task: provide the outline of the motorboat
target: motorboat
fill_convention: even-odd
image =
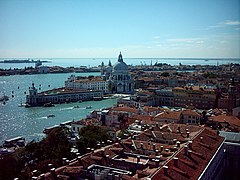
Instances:
[[[48,103],[46,103],[42,106],[47,107],[53,107],[55,105],[50,102]]]
[[[1,96],[0,97],[0,101],[8,101],[9,99],[9,97],[5,95]]]
[[[86,109],[91,109],[93,107],[89,105],[90,106],[86,106]]]
[[[53,114],[51,114],[46,117],[48,118],[55,117],[55,115]]]

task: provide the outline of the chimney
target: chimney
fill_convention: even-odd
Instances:
[[[188,147],[185,143],[184,147],[184,151],[186,156],[188,153]]]
[[[173,144],[175,145],[177,141],[177,139],[173,139]]]
[[[180,148],[180,141],[177,141],[177,147]]]
[[[50,170],[52,170],[50,169],[54,166],[52,164],[48,164],[49,171]]]
[[[178,164],[178,158],[176,157],[173,158],[174,162],[174,164],[177,168]]]
[[[94,148],[93,149],[92,147],[91,152],[94,153]]]
[[[156,144],[154,142],[153,147],[154,152],[156,149]]]
[[[169,152],[169,149],[165,149],[166,152]]]
[[[192,149],[192,141],[189,141],[189,148]]]
[[[39,178],[35,176],[34,177],[33,175],[32,180],[37,180]]]
[[[203,144],[203,137],[201,135],[200,140]]]
[[[70,160],[66,159],[66,165],[69,165],[69,161]]]
[[[55,168],[51,168],[50,170],[51,174],[55,180],[57,180],[57,175],[55,171]]]
[[[163,149],[163,146],[160,146],[160,150],[162,153]]]
[[[177,151],[177,147],[175,146],[173,148],[175,149],[173,149],[175,153]]]
[[[106,159],[107,165],[109,164],[109,159],[110,155],[108,154],[105,155]]]
[[[40,180],[45,180],[45,174],[41,174],[40,176]]]
[[[159,123],[157,121],[156,123],[156,127],[159,127]]]
[[[189,133],[189,131],[185,132],[187,133],[187,138],[189,138],[190,131]]]
[[[140,160],[140,156],[137,156],[137,164],[139,164]]]
[[[37,176],[37,172],[39,172],[37,170],[33,170],[32,172],[33,176]]]
[[[191,157],[192,151],[193,150],[188,150],[188,156]]]
[[[157,148],[155,151],[156,157],[159,153],[159,150]]]
[[[66,162],[67,158],[62,158],[62,165],[66,165]]]
[[[81,161],[81,156],[78,156],[77,159],[80,164]]]
[[[180,126],[178,126],[177,133],[181,133],[180,128]]]
[[[141,147],[142,150],[143,148],[143,143],[140,143]]]
[[[166,176],[168,176],[168,166],[163,166],[164,174]]]

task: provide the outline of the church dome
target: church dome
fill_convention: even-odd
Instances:
[[[121,53],[121,51],[118,58],[118,62],[113,66],[113,70],[116,71],[127,71],[128,70],[128,66],[127,65],[123,60]]]

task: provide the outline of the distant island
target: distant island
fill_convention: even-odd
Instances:
[[[47,63],[52,61],[40,60],[36,60],[30,59],[32,60],[28,59],[25,59],[27,60],[6,60],[0,61],[0,63],[37,63],[41,62],[42,63]]]

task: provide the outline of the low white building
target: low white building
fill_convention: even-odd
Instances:
[[[104,80],[100,77],[92,77],[94,76],[88,77],[82,77],[78,76],[76,77],[75,75],[71,75],[65,82],[65,87],[70,88],[78,89],[95,90],[99,90],[105,93],[108,92],[108,82]]]

